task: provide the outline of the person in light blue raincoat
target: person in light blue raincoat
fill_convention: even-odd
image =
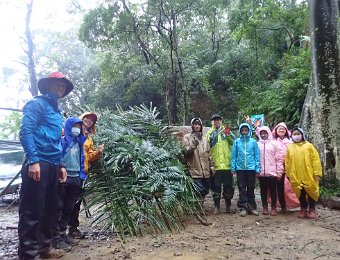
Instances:
[[[239,128],[240,137],[235,140],[233,144],[232,150],[231,163],[231,172],[237,175],[238,186],[239,192],[239,199],[237,204],[240,211],[240,216],[246,216],[247,212],[251,214],[258,215],[257,206],[255,201],[254,188],[255,190],[256,174],[260,174],[260,154],[259,150],[258,145],[255,139],[251,138],[251,126],[246,123],[242,123]]]
[[[56,233],[54,237],[53,246],[58,249],[62,249],[66,251],[71,249],[70,245],[71,241],[66,233],[69,220],[73,211],[77,201],[80,197],[82,192],[82,183],[85,178],[84,167],[84,143],[87,137],[83,135],[82,128],[83,123],[81,119],[73,117],[70,117],[65,121],[64,136],[61,141],[63,152],[63,159],[67,172],[67,179],[65,183],[60,184],[59,188],[60,204],[56,226]]]

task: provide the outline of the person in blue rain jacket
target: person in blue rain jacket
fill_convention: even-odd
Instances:
[[[74,87],[72,83],[62,74],[58,72],[54,72],[47,77],[39,80],[38,85],[38,89],[42,95],[37,96],[27,102],[23,109],[23,116],[20,128],[19,136],[25,155],[25,160],[21,169],[22,185],[20,195],[18,233],[19,238],[18,255],[19,259],[35,259],[40,255],[41,258],[54,258],[63,256],[63,252],[55,250],[51,247],[54,226],[58,209],[58,188],[59,182],[65,182],[67,175],[65,167],[62,163],[62,148],[61,144],[62,128],[62,114],[58,107],[58,99],[64,97],[72,91]]]
[[[251,138],[251,127],[248,123],[244,123],[240,125],[239,130],[240,137],[235,140],[233,144],[232,150],[231,163],[231,172],[237,175],[237,179],[239,192],[239,199],[237,205],[240,210],[240,216],[246,216],[247,212],[254,215],[259,215],[258,211],[256,210],[257,206],[255,200],[255,196],[254,192],[256,179],[256,174],[260,174],[260,154],[259,150],[258,145],[255,139]]]

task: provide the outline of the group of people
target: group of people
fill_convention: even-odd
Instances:
[[[73,238],[81,238],[85,235],[79,230],[79,213],[84,181],[88,174],[90,164],[99,159],[105,147],[101,145],[95,149],[91,135],[95,134],[97,118],[95,113],[87,112],[78,117],[68,117],[63,125],[62,114],[58,107],[58,100],[69,94],[74,88],[73,83],[58,71],[38,81],[38,87],[41,94],[26,103],[23,109],[23,116],[19,134],[21,143],[25,153],[25,160],[21,169],[22,183],[20,196],[18,229],[19,241],[18,253],[19,259],[56,258],[63,256],[64,250],[69,249]],[[188,168],[193,180],[193,184],[203,202],[206,195],[212,190],[215,214],[220,213],[221,193],[225,201],[225,212],[236,213],[231,204],[234,193],[234,178],[236,174],[239,193],[237,205],[241,216],[249,214],[259,215],[254,194],[256,179],[258,177],[260,185],[263,215],[269,214],[268,205],[269,201],[271,206],[270,215],[277,215],[277,196],[280,204],[281,212],[285,212],[290,204],[301,207],[299,218],[316,218],[315,206],[319,195],[319,182],[322,172],[319,156],[313,145],[306,140],[303,130],[295,127],[291,133],[282,122],[271,131],[268,127],[257,127],[251,124],[249,116],[239,128],[238,138],[236,138],[229,127],[222,125],[222,117],[216,114],[211,117],[212,127],[204,137],[203,126],[201,118],[192,118],[192,132],[183,136],[183,148]],[[259,138],[258,142],[251,136],[253,130]]]
[[[19,134],[21,143],[25,153],[25,160],[21,169],[22,183],[20,195],[18,232],[19,240],[18,254],[19,259],[58,258],[64,254],[64,250],[69,250],[73,238],[83,238],[84,234],[79,228],[79,214],[84,181],[89,171],[89,165],[99,159],[105,147],[101,145],[95,149],[91,135],[95,134],[95,126],[98,118],[95,113],[87,112],[78,117],[68,117],[63,125],[62,114],[58,106],[58,99],[64,97],[72,91],[74,87],[71,81],[59,72],[54,72],[47,77],[39,80],[38,87],[41,94],[26,103],[23,109],[23,116]]]
[[[319,182],[322,175],[322,169],[320,159],[317,151],[313,145],[307,141],[304,131],[297,127],[290,132],[285,123],[280,123],[271,131],[267,126],[257,127],[248,116],[244,117],[247,122],[240,124],[237,139],[229,127],[222,125],[222,116],[215,114],[211,117],[212,127],[204,136],[201,118],[193,118],[191,122],[192,131],[184,135],[182,142],[185,157],[189,172],[193,180],[193,186],[203,203],[205,197],[211,188],[213,193],[214,213],[219,215],[220,209],[221,191],[225,202],[225,212],[230,213],[237,213],[231,206],[231,201],[234,195],[234,176],[236,175],[239,196],[237,205],[240,216],[244,217],[248,214],[259,215],[254,192],[257,177],[259,181],[262,206],[262,214],[274,216],[278,214],[277,207],[281,213],[285,213],[287,209],[300,207],[299,218],[315,219],[317,215],[315,209],[319,196]],[[258,141],[252,137],[252,131],[256,134]],[[271,205],[270,211],[267,204]]]

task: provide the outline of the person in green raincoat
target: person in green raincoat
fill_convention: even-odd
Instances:
[[[235,213],[235,211],[231,210],[231,200],[234,194],[233,177],[230,166],[231,152],[232,146],[235,138],[228,126],[222,126],[222,118],[219,114],[214,114],[211,118],[212,123],[212,127],[207,133],[206,138],[210,146],[212,159],[215,173],[213,177],[212,189],[213,191],[213,197],[215,209],[215,214],[220,213],[220,202],[221,196],[222,186],[223,184],[223,196],[225,200],[226,208],[226,213]]]

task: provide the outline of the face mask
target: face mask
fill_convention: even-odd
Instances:
[[[301,142],[303,138],[302,139],[302,135],[294,135],[293,137],[292,135],[292,140],[297,143]]]
[[[74,127],[72,127],[71,132],[74,137],[80,136],[79,135],[81,131],[80,128]]]

